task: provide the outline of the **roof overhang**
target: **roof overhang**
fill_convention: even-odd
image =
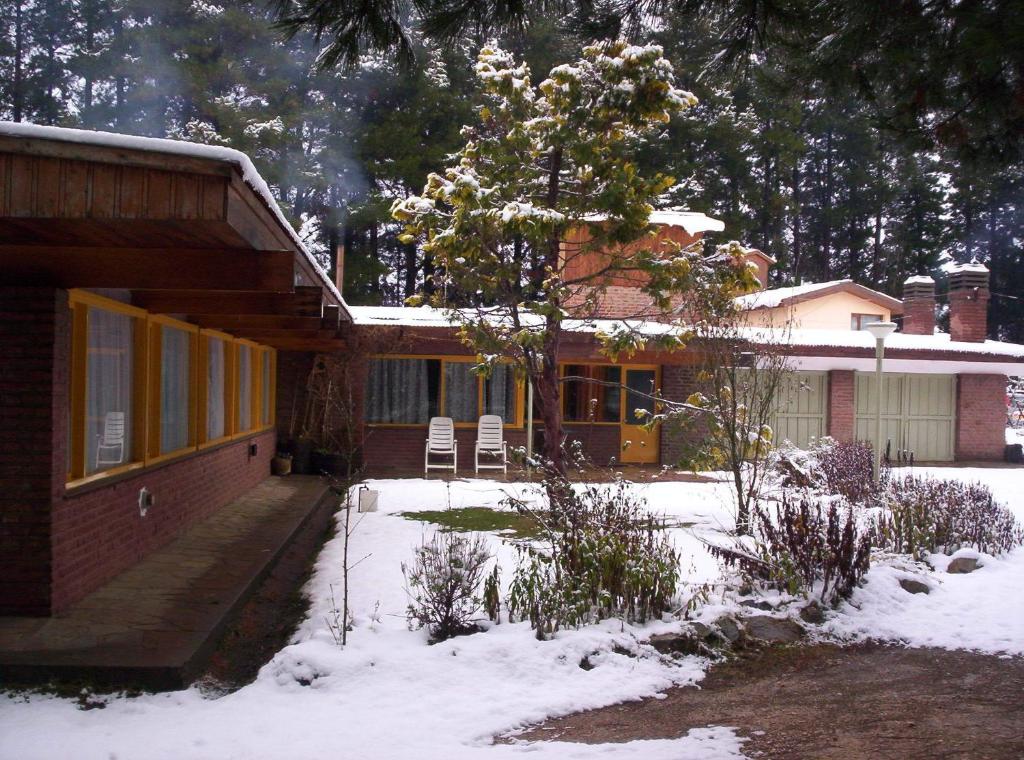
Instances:
[[[168,140],[0,122],[0,285],[47,285],[64,288],[112,288],[129,292],[132,303],[283,348],[318,350],[343,346],[338,330],[352,318],[340,293],[298,238],[248,157],[232,149]]]
[[[884,308],[897,315],[901,315],[903,311],[903,302],[888,295],[859,284],[848,281],[843,281],[805,293],[795,294],[781,299],[777,302],[770,304],[755,304],[747,308],[754,310],[779,308],[815,300],[838,293],[847,293],[861,298]],[[762,293],[769,293],[772,291],[762,291]]]

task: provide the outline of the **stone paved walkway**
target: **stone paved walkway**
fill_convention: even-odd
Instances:
[[[247,598],[307,519],[316,513],[334,509],[336,502],[321,477],[296,475],[285,478],[272,477],[133,566],[59,616],[48,618],[0,617],[0,681],[39,681],[51,677],[171,689],[188,682],[198,671],[231,616]]]

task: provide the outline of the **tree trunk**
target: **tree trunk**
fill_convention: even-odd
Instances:
[[[13,81],[12,86],[12,103],[13,121],[21,122],[23,118],[23,101],[24,97],[23,74],[24,33],[23,14],[23,9],[21,0],[15,0],[15,25],[14,34],[15,40]]]
[[[416,255],[417,251],[414,243],[403,244],[405,269],[404,276],[404,298],[410,298],[416,294],[416,278],[417,270]]]

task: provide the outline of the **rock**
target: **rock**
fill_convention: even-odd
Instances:
[[[712,632],[708,625],[695,621],[690,623],[690,628],[693,632],[695,636],[701,639],[707,639]]]
[[[918,594],[922,593],[927,594],[930,592],[930,586],[922,581],[910,578],[903,578],[899,580],[900,586],[907,592],[911,594]]]
[[[766,611],[771,611],[775,609],[769,602],[761,600],[744,600],[740,602],[740,606]]]
[[[800,618],[804,621],[811,624],[819,625],[825,622],[825,611],[817,601],[811,601],[802,608],[799,613]]]
[[[770,643],[792,643],[801,639],[805,634],[804,628],[794,620],[787,618],[776,618],[764,615],[748,617],[744,619],[744,628],[748,636]]]
[[[708,653],[708,648],[692,629],[676,633],[653,634],[650,639],[650,644],[659,652],[666,655],[703,655]]]
[[[586,671],[590,671],[595,667],[590,660],[589,655],[585,655],[578,664],[580,668]]]
[[[978,559],[971,557],[957,557],[950,561],[947,567],[947,572],[953,574],[963,574],[970,573],[978,568]]]
[[[730,643],[735,643],[741,638],[741,631],[736,621],[730,616],[726,615],[717,619],[714,623],[714,625],[720,633],[724,639]]]

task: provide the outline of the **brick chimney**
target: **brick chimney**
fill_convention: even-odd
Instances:
[[[952,341],[982,342],[986,339],[987,329],[987,308],[990,297],[989,284],[989,270],[983,265],[975,261],[968,264],[957,265],[949,271],[949,286],[950,332]]]
[[[916,275],[907,278],[903,286],[903,313],[902,332],[906,334],[921,335],[933,335],[935,328],[935,281],[928,275]]]

